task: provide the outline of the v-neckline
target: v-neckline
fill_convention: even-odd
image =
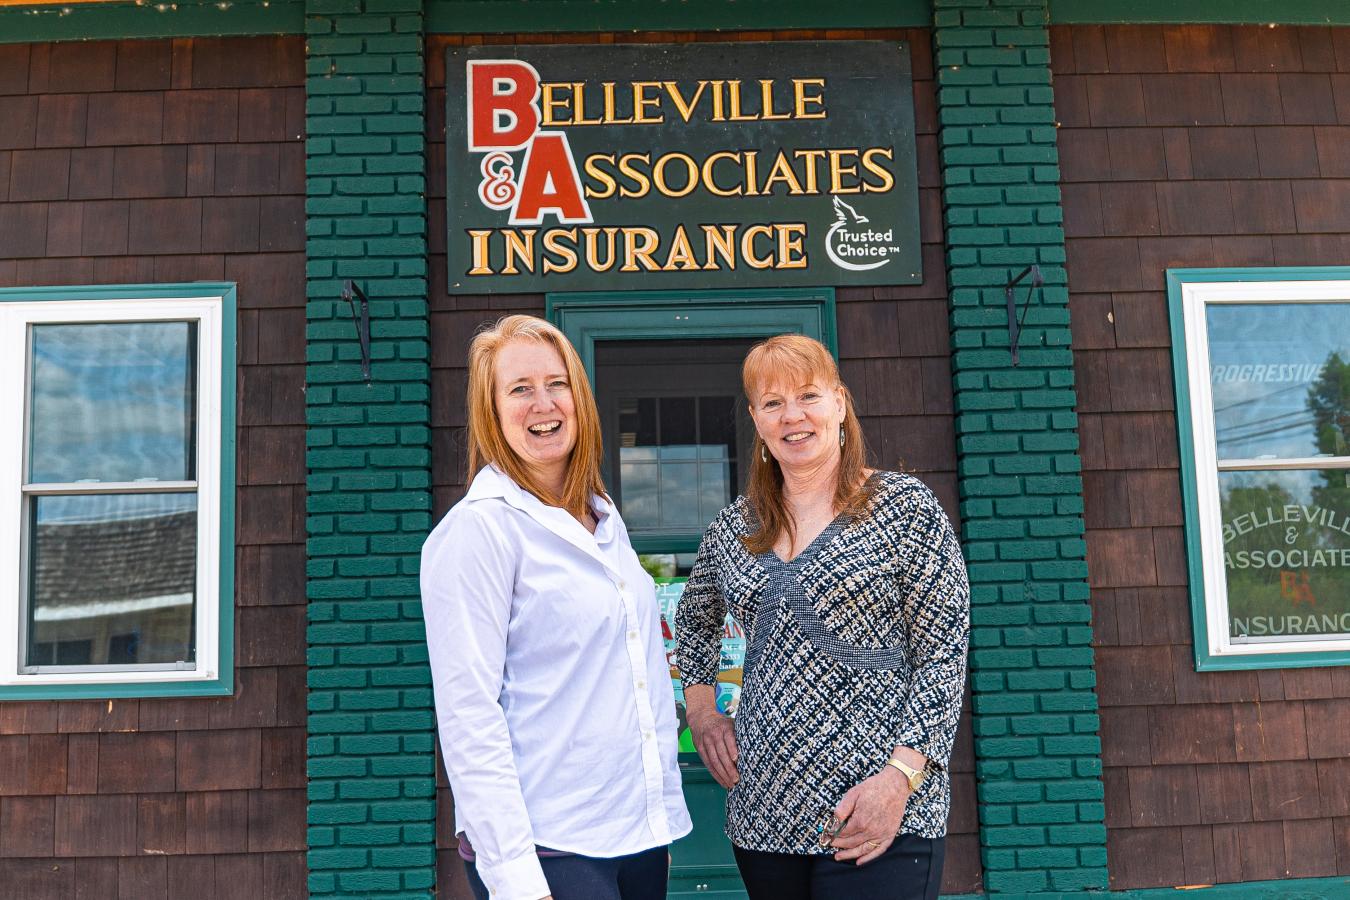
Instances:
[[[758,556],[761,560],[783,568],[797,568],[800,563],[808,561],[818,553],[820,548],[838,534],[851,518],[846,511],[840,513],[823,528],[820,533],[801,550],[789,560],[785,560],[771,547]],[[864,482],[864,486],[870,485],[880,474],[880,470],[874,470]]]
[[[789,559],[784,559],[771,547],[760,556],[772,557],[772,561],[783,567],[793,567],[805,558],[816,553],[820,544],[829,542],[825,539],[832,539],[849,517],[845,513],[841,513],[832,520],[800,551]]]

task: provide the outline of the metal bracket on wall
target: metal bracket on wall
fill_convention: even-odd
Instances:
[[[1009,281],[1005,287],[1005,296],[1007,308],[1009,336],[1012,366],[1019,366],[1019,353],[1018,344],[1024,320],[1033,289],[1043,285],[1044,281],[1038,265],[1032,263]],[[1021,317],[1017,317],[1014,296],[1014,289],[1029,273],[1032,279],[1023,306]]]
[[[360,344],[362,372],[365,383],[371,383],[371,367],[369,302],[363,290],[349,278],[345,283],[341,298],[349,304]],[[359,315],[356,304],[356,297],[360,300]]]

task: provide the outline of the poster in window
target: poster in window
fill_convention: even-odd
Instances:
[[[674,625],[676,612],[686,579],[682,578],[657,578],[657,596],[661,617],[662,630],[673,690],[675,695],[679,730],[679,748],[681,752],[695,752],[688,725],[682,683],[677,661]],[[735,717],[740,698],[746,645],[745,633],[739,624],[728,613],[724,625],[719,671],[716,689],[716,704],[719,712],[730,717]]]

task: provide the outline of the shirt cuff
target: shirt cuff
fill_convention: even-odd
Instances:
[[[902,727],[897,734],[893,735],[891,747],[900,746],[905,746],[927,757],[927,765],[931,770],[940,771],[946,768],[949,761],[950,751],[950,744],[946,745],[945,753],[942,744],[934,740],[930,740],[928,735],[916,728]]]
[[[491,900],[540,900],[552,893],[546,880],[538,856],[533,852],[492,865],[485,865],[480,852],[475,863],[480,878],[489,889]]]

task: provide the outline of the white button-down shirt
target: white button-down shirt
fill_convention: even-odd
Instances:
[[[640,565],[616,508],[600,496],[592,500],[599,522],[593,536],[565,510],[545,505],[492,466],[480,470],[466,495],[433,530],[422,550],[421,587],[442,750],[455,801],[456,830],[467,834],[475,852],[477,870],[495,900],[537,900],[550,892],[535,852],[536,845],[596,857],[616,857],[664,845],[691,831],[677,764],[677,723],[653,582]]]

